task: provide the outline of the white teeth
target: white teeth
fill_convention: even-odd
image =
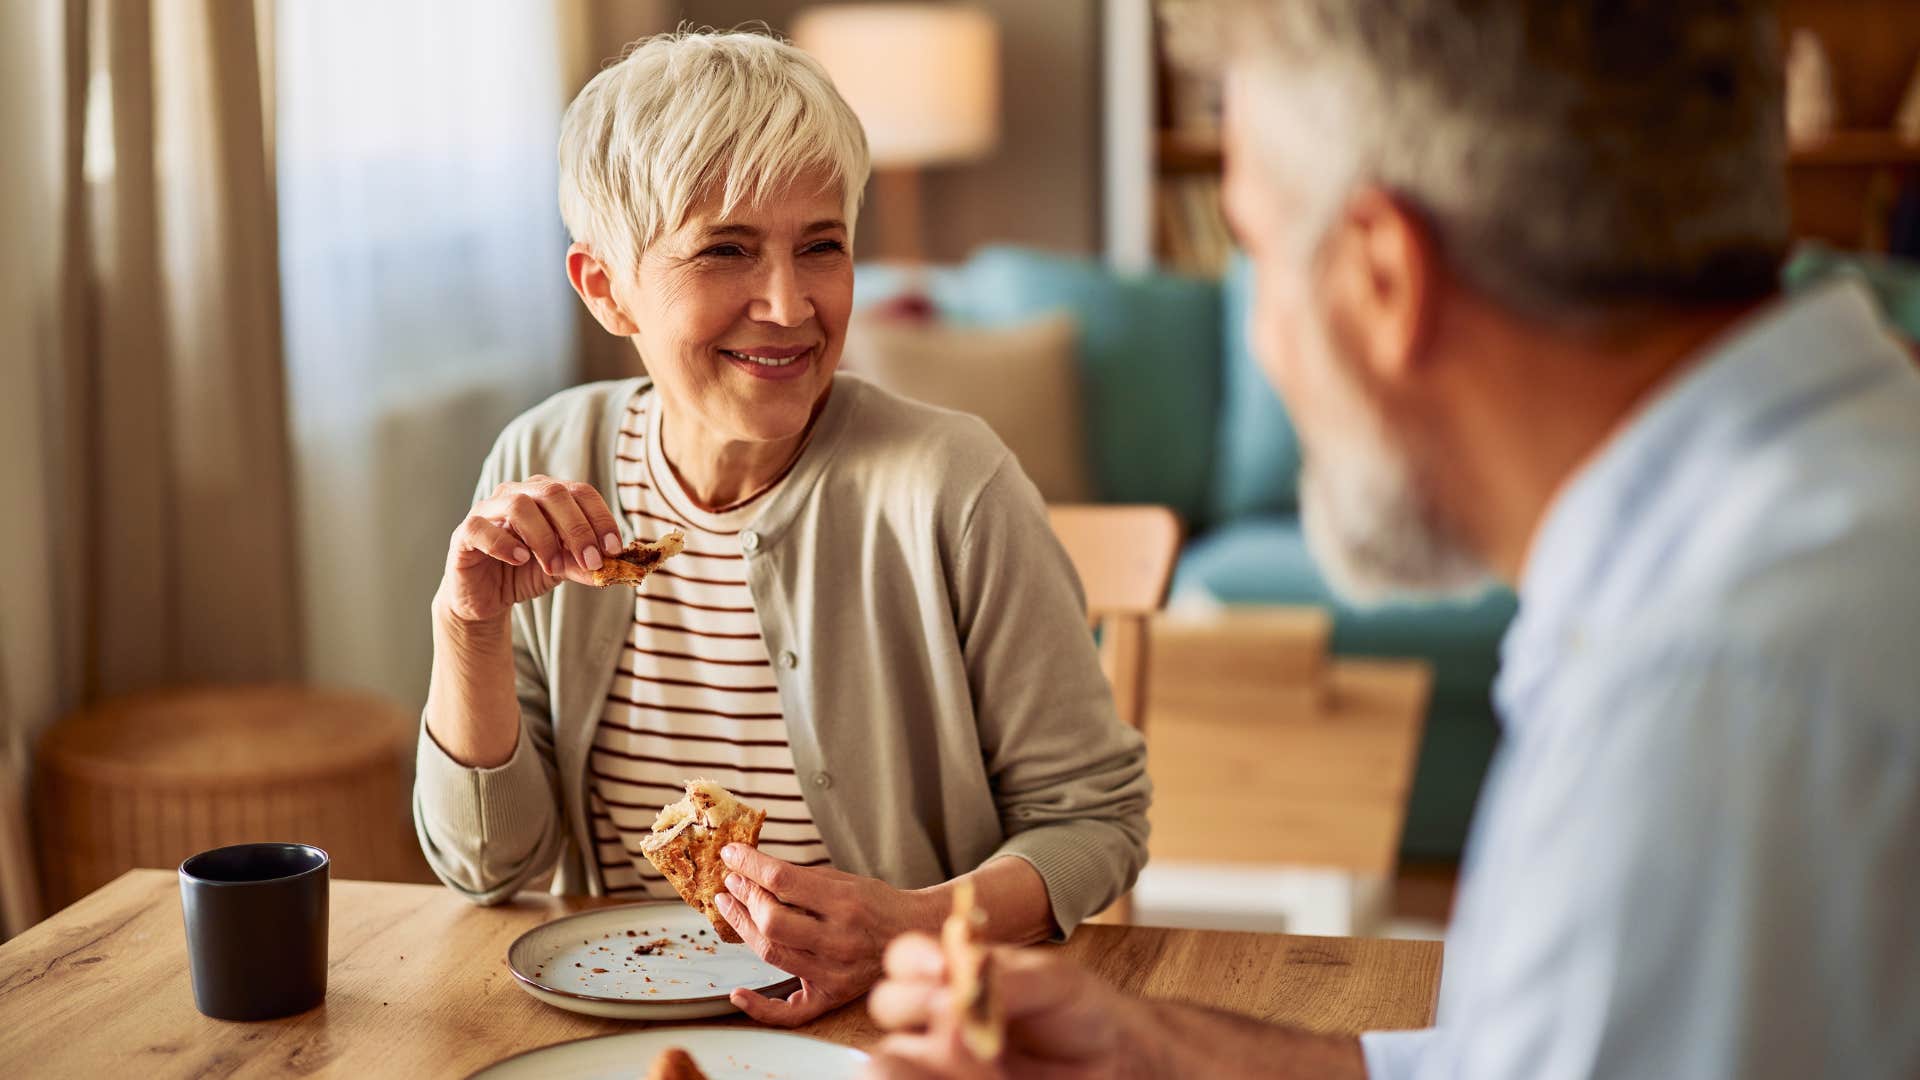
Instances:
[[[781,358],[762,357],[729,350],[720,350],[727,355],[737,359],[769,367],[785,367],[795,362],[808,354],[802,353],[791,357]]]

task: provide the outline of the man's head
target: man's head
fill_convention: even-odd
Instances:
[[[1485,577],[1485,560],[1436,484],[1464,416],[1447,399],[1494,346],[1496,321],[1505,347],[1525,335],[1622,342],[1674,313],[1752,303],[1770,293],[1788,236],[1774,11],[1762,0],[1220,0],[1186,9],[1219,29],[1210,35],[1228,80],[1226,207],[1257,272],[1252,339],[1299,422],[1309,458],[1302,488],[1310,540],[1337,583],[1356,595],[1469,588]]]

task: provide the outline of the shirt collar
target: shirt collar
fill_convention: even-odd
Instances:
[[[1510,699],[1535,678],[1571,636],[1591,596],[1631,557],[1623,555],[1644,511],[1670,487],[1684,483],[1685,465],[1703,458],[1713,461],[1809,393],[1877,366],[1880,351],[1852,346],[1885,337],[1870,295],[1857,281],[1841,280],[1764,307],[1711,346],[1634,415],[1560,488],[1540,525],[1521,577],[1521,612],[1503,642],[1499,694],[1506,723],[1514,720]]]

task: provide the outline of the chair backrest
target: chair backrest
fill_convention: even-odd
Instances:
[[[1086,595],[1090,623],[1100,630],[1102,663],[1111,684],[1121,718],[1137,728],[1145,728],[1148,619],[1164,605],[1181,541],[1181,527],[1178,517],[1166,507],[1146,505],[1056,505],[1049,508],[1052,526],[1080,577]]]
[[[1182,537],[1180,519],[1166,507],[1146,505],[1057,505],[1049,507],[1052,526],[1080,577],[1087,600],[1089,623],[1100,632],[1100,660],[1113,692],[1117,711],[1122,720],[1144,733],[1147,698],[1148,619],[1164,605]],[[1135,918],[1132,896],[1128,892],[1092,921],[1128,924]]]

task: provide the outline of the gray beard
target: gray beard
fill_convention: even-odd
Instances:
[[[1360,606],[1396,599],[1460,598],[1483,592],[1495,579],[1485,562],[1450,529],[1423,484],[1419,469],[1411,454],[1394,443],[1379,420],[1372,417],[1367,429],[1344,434],[1337,445],[1303,446],[1305,457],[1301,477],[1301,504],[1308,550],[1339,596]],[[1355,403],[1365,398],[1348,359],[1340,354],[1323,322],[1307,320],[1299,345],[1344,383],[1344,393]]]
[[[1485,591],[1493,577],[1480,558],[1452,536],[1421,491],[1414,470],[1382,447],[1352,443],[1308,458],[1301,476],[1302,510],[1308,549],[1338,595],[1352,604],[1371,605],[1394,599],[1460,598]]]

